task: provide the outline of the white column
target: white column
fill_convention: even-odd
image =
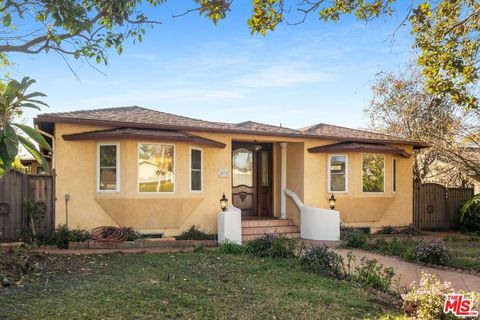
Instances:
[[[286,142],[282,142],[281,144],[280,142],[281,152],[281,200],[280,211],[281,215],[280,216],[281,219],[287,219],[286,210],[286,196],[285,192],[284,192],[287,187],[287,144]]]

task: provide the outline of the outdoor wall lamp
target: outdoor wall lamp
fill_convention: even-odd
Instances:
[[[333,193],[329,199],[329,205],[330,209],[334,210],[336,205],[336,199]]]
[[[226,197],[224,192],[220,200],[220,206],[222,211],[226,211],[228,203],[228,199]]]

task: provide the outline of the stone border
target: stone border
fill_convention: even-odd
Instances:
[[[199,247],[203,246],[208,247],[216,247],[218,244],[217,240],[180,240],[160,238],[158,239],[146,239],[133,241],[129,241],[121,243],[115,243],[101,242],[92,240],[84,242],[69,242],[69,249],[75,250],[76,249],[119,249],[142,248],[166,248],[173,247],[171,248],[192,247]],[[49,249],[58,249],[58,246],[43,246],[40,248]]]

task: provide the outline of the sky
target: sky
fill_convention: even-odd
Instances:
[[[109,61],[107,66],[99,65],[100,72],[73,58],[70,63],[78,78],[71,71],[59,55],[52,52],[38,55],[10,54],[10,59],[13,63],[9,70],[13,79],[28,76],[38,81],[31,89],[46,93],[49,106],[41,112],[55,112],[136,105],[157,110],[213,121],[240,122],[249,120],[297,128],[321,122],[356,128],[367,128],[368,120],[362,113],[371,98],[372,81],[379,72],[398,70],[412,58],[411,37],[407,26],[391,36],[403,18],[401,7],[391,20],[379,19],[367,24],[348,17],[337,23],[324,23],[312,15],[305,23],[295,26],[283,25],[266,36],[251,35],[246,22],[250,14],[251,1],[235,1],[228,17],[216,26],[210,21],[195,12],[175,19],[171,16],[182,12],[193,2],[171,3],[152,9],[146,8],[147,17],[163,22],[148,30],[143,42],[134,44],[127,40],[122,54],[118,56],[114,50],[108,53]],[[29,111],[24,115],[28,123],[37,114]]]

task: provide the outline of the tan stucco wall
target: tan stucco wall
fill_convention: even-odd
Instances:
[[[224,143],[228,146],[224,149],[193,145],[189,143],[175,143],[175,194],[143,194],[137,192],[137,148],[139,141],[130,140],[112,141],[64,141],[61,135],[103,129],[107,128],[66,124],[56,124],[55,130],[56,168],[56,224],[65,223],[65,194],[71,195],[68,205],[69,226],[89,229],[102,225],[113,225],[130,226],[145,232],[164,232],[168,235],[175,235],[194,224],[208,232],[216,232],[220,196],[224,192],[231,199],[231,179],[217,176],[218,169],[231,169],[231,144],[232,140],[245,141],[274,142],[273,187],[274,199],[273,203],[274,215],[278,217],[280,209],[280,182],[281,154],[278,142],[287,140],[287,187],[296,192],[306,205],[328,208],[327,179],[327,154],[309,154],[307,148],[336,142],[323,140],[308,140],[262,136],[203,133],[194,134]],[[391,156],[386,154],[386,192],[382,194],[365,194],[361,192],[361,153],[349,154],[349,194],[336,194],[338,207],[345,223],[353,225],[379,227],[386,225],[408,225],[412,220],[412,160],[397,156],[397,191],[394,195],[391,191]],[[96,171],[97,143],[120,142],[120,191],[116,193],[96,193]],[[189,192],[189,150],[191,146],[203,148],[203,192]],[[291,201],[287,199],[287,215],[299,225],[299,212]],[[400,146],[410,152],[411,147]]]

